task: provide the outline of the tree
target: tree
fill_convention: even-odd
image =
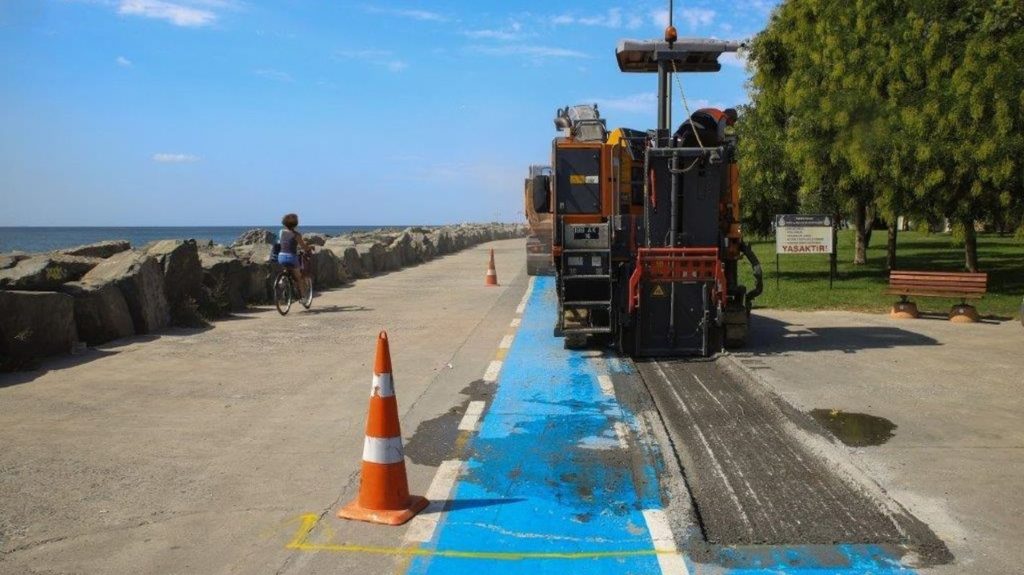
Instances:
[[[739,119],[737,126],[739,141],[740,178],[742,194],[742,220],[744,231],[764,238],[771,235],[774,214],[797,212],[799,204],[797,194],[800,184],[798,176],[787,160],[784,152],[785,136],[783,119],[766,106],[747,105],[739,107]]]
[[[753,109],[771,109],[784,128],[784,154],[800,181],[800,199],[828,198],[838,210],[851,214],[858,232],[854,263],[863,263],[875,210],[889,222],[888,264],[895,265],[896,219],[901,215],[948,218],[963,230],[966,268],[977,270],[975,220],[1005,221],[1024,214],[1024,66],[1024,4],[1018,0],[860,0],[842,3],[825,0],[790,0],[777,8],[765,30],[755,38],[751,48]]]

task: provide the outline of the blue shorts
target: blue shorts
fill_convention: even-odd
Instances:
[[[298,266],[298,258],[296,254],[283,252],[278,254],[278,263],[283,266],[289,268],[293,268]]]

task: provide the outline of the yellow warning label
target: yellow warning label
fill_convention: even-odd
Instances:
[[[664,297],[666,294],[664,288],[660,284],[656,284],[652,292],[652,297]]]
[[[586,176],[581,174],[571,174],[569,178],[570,184],[575,185],[581,185],[586,183]]]

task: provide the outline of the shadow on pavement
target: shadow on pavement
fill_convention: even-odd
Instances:
[[[794,351],[840,351],[851,353],[867,349],[885,349],[903,347],[941,345],[939,341],[924,335],[897,327],[866,326],[820,327],[811,328],[762,316],[753,316],[748,343],[741,351],[759,354],[779,354]]]
[[[373,310],[364,306],[346,306],[330,305],[332,306],[318,307],[315,306],[303,311],[304,314],[318,314],[331,313],[348,312],[371,311]]]
[[[421,513],[425,514],[441,512],[440,509],[448,513],[463,510],[509,504],[521,502],[527,500],[524,498],[509,498],[503,499],[483,498],[481,499],[462,499],[435,501],[431,502],[438,504],[438,510],[433,510],[429,508]]]

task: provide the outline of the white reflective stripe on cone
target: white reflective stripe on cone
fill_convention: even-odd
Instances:
[[[374,374],[373,377],[371,391],[371,397],[375,396],[380,397],[391,397],[395,395],[392,376],[389,372],[382,374]]]
[[[366,436],[364,443],[363,461],[368,462],[382,464],[390,464],[404,462],[404,455],[402,441],[402,437],[386,438],[378,438]]]

